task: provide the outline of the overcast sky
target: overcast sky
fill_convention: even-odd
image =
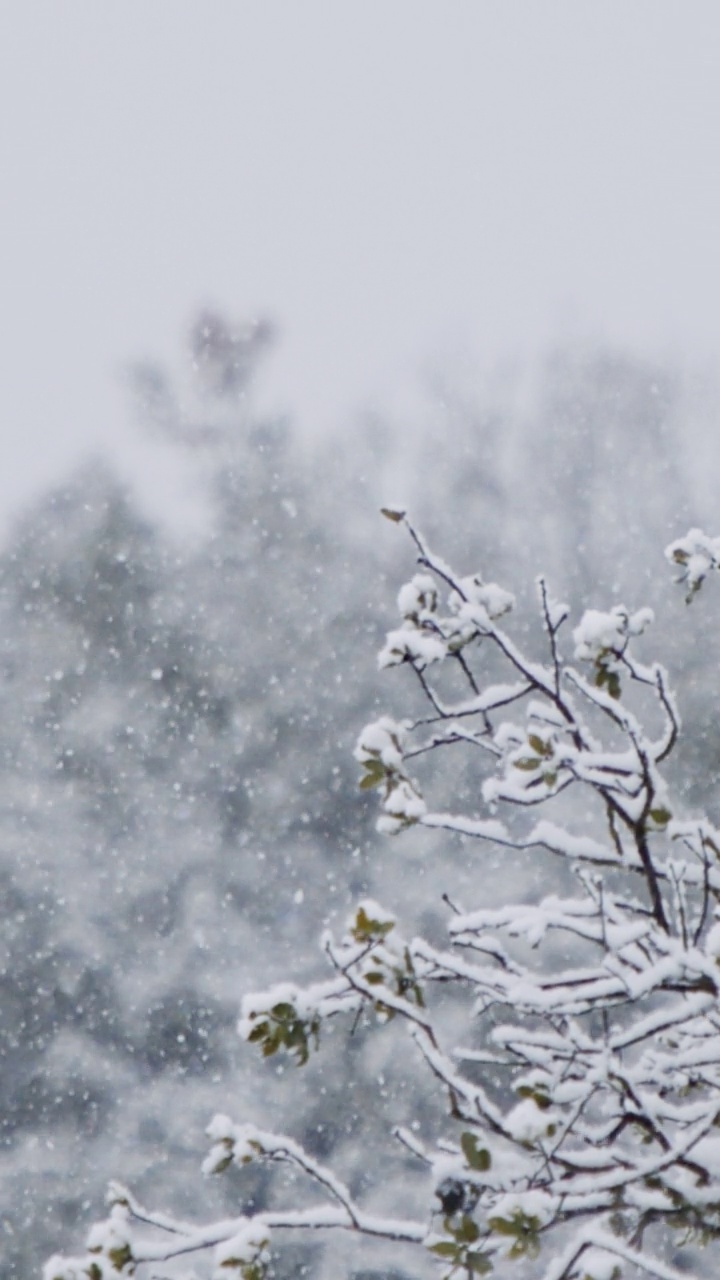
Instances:
[[[578,334],[706,361],[720,354],[720,144],[720,4],[711,0],[282,0],[0,0],[0,264],[3,357],[0,379],[0,530],[21,502],[91,448],[135,449],[117,376],[125,362],[151,354],[176,358],[183,329],[200,303],[213,303],[237,317],[266,312],[280,323],[284,339],[272,366],[272,395],[310,427],[342,424],[363,401],[391,399],[428,359],[452,361],[456,353],[481,360]]]

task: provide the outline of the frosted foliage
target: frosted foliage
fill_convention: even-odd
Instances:
[[[367,1154],[381,1172],[372,1202],[294,1137],[221,1113],[208,1126],[207,1177],[236,1175],[242,1215],[197,1225],[147,1209],[124,1187],[112,1187],[110,1216],[92,1229],[85,1254],[47,1263],[45,1280],[152,1274],[190,1255],[203,1275],[235,1274],[256,1280],[272,1272],[289,1236],[349,1236],[385,1246],[384,1267],[413,1258],[408,1274],[445,1276],[530,1274],[548,1280],[614,1280],[641,1275],[678,1280],[692,1248],[708,1249],[697,1275],[712,1273],[720,1237],[720,1016],[720,835],[706,818],[684,815],[662,773],[678,740],[679,721],[664,668],[635,651],[653,616],[649,610],[587,610],[573,633],[568,660],[562,631],[568,611],[553,604],[543,579],[538,579],[540,658],[528,654],[498,621],[510,598],[497,587],[489,597],[476,576],[463,578],[436,556],[406,516],[391,513],[413,540],[422,574],[399,593],[405,629],[426,632],[445,649],[443,679],[431,680],[421,647],[409,646],[401,664],[422,694],[421,715],[378,718],[362,731],[355,753],[364,789],[379,791],[382,832],[441,830],[477,841],[476,902],[447,901],[446,942],[404,932],[402,917],[367,897],[320,939],[330,976],[308,985],[288,980],[245,998],[239,1032],[267,1058],[285,1054],[301,1065],[323,1051],[333,1023],[405,1030],[407,1056],[423,1065],[439,1106],[410,1126],[400,1123]],[[483,891],[483,869],[504,851],[565,868],[567,891],[552,892],[536,877],[514,901],[512,881],[494,906]],[[432,766],[447,746],[469,752],[479,781],[477,812],[433,798],[449,776]],[[277,1201],[259,1209],[243,1198],[243,1181],[254,1169],[281,1165],[290,1174]],[[501,684],[493,672],[498,657],[509,679]],[[411,771],[423,764],[422,785]]]
[[[572,633],[576,644],[575,655],[577,659],[598,661],[605,653],[612,652],[617,658],[621,657],[630,637],[640,635],[653,620],[652,609],[643,609],[630,616],[622,606],[617,606],[608,613],[603,613],[596,610],[589,610],[584,614],[580,624]]]
[[[237,323],[204,313],[189,332],[189,348],[173,373],[149,364],[132,375],[143,425],[185,459],[205,516],[177,541],[159,523],[146,476],[144,516],[136,499],[109,471],[89,466],[28,511],[0,558],[0,890],[4,908],[0,966],[0,1274],[38,1275],[48,1254],[78,1247],[78,1223],[100,1216],[107,1179],[119,1171],[141,1199],[194,1222],[200,1217],[196,1180],[201,1134],[214,1111],[232,1112],[241,1100],[265,1133],[287,1129],[312,1158],[331,1166],[369,1213],[386,1212],[385,1165],[379,1154],[393,1125],[409,1142],[440,1131],[445,1097],[419,1054],[402,1052],[402,1018],[378,1011],[384,1034],[355,1013],[347,1037],[340,1020],[317,1020],[318,1000],[346,1008],[342,990],[327,990],[315,969],[315,938],[340,935],[352,902],[364,903],[368,919],[388,921],[367,895],[394,908],[394,926],[368,972],[371,987],[377,968],[404,978],[397,940],[421,932],[437,946],[452,902],[498,910],[508,898],[565,900],[574,896],[577,857],[603,857],[605,834],[584,799],[591,781],[623,766],[621,742],[599,738],[594,758],[568,756],[568,736],[560,712],[476,630],[502,622],[516,642],[527,641],[532,592],[516,566],[546,565],[561,599],[571,601],[565,653],[572,656],[571,633],[585,607],[615,616],[618,602],[651,604],[659,621],[640,643],[613,624],[609,648],[574,661],[593,687],[639,716],[646,687],[627,680],[623,654],[645,644],[672,670],[688,733],[656,777],[651,839],[667,838],[668,815],[714,804],[714,592],[690,613],[654,569],[658,549],[703,516],[686,484],[685,465],[693,458],[691,414],[679,381],[625,356],[555,354],[543,362],[533,393],[517,399],[511,375],[430,392],[401,425],[383,422],[376,412],[338,425],[338,440],[299,441],[290,420],[260,410],[254,393],[274,336],[263,319]],[[423,1272],[412,1242],[402,1260],[379,1238],[316,1234],[273,1246],[273,1269],[318,1277],[418,1276]],[[413,493],[425,524],[463,565],[417,565],[387,622],[403,574],[404,540],[374,515],[379,494],[399,490],[398,514]],[[202,1188],[205,1219],[269,1210],[282,1203],[269,1165],[257,1160]],[[445,981],[438,1007],[445,1042],[480,1052],[469,1031],[464,988]],[[427,1167],[405,1147],[393,1190],[401,1218],[413,1218]],[[537,945],[550,964],[567,953],[565,935],[539,915],[512,946]],[[428,694],[453,705],[453,751],[432,748],[438,709],[425,704],[427,743],[415,725]],[[487,854],[478,866],[477,845],[429,821],[441,811],[482,822]],[[543,816],[512,797],[546,806],[540,832],[546,844],[530,850],[507,843]],[[459,698],[452,696],[464,660],[479,651],[489,664]],[[713,540],[693,534],[679,552],[713,568]],[[153,1274],[202,1275],[215,1263],[192,1255]],[[243,1031],[256,1034],[243,1046],[236,1035],[243,991],[268,998],[246,1005]],[[351,752],[362,724],[382,726],[355,762]],[[546,598],[547,619],[555,629],[568,606]],[[387,701],[413,670],[416,690]],[[542,853],[561,837],[572,858]],[[491,730],[478,740],[471,728],[487,715]],[[411,832],[402,845],[390,844],[382,833]],[[382,834],[373,835],[374,802],[378,796]],[[390,660],[378,678],[376,650]]]
[[[720,539],[706,536],[701,530],[696,528],[690,530],[685,537],[670,544],[666,550],[666,555],[670,562],[681,568],[677,579],[688,587],[688,601],[698,591],[708,573],[712,570],[720,567]]]

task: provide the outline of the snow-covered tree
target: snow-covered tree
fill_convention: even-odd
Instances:
[[[380,793],[382,833],[453,832],[479,843],[472,902],[446,897],[448,939],[405,935],[396,913],[367,898],[356,905],[343,934],[324,933],[322,946],[331,976],[304,988],[292,980],[245,997],[239,1032],[269,1058],[282,1053],[302,1068],[339,1019],[408,1032],[408,1052],[423,1064],[438,1105],[388,1136],[389,1151],[367,1151],[378,1175],[366,1198],[296,1140],[240,1118],[217,1115],[210,1125],[206,1175],[236,1177],[237,1216],[198,1224],[146,1209],[125,1186],[112,1186],[110,1215],[92,1228],[84,1255],[50,1260],[45,1280],[114,1280],[118,1277],[185,1274],[264,1276],[287,1236],[333,1234],[377,1245],[387,1274],[392,1250],[411,1275],[510,1275],[516,1262],[548,1280],[605,1280],[642,1274],[672,1280],[682,1275],[679,1248],[716,1244],[720,1236],[720,870],[720,833],[704,818],[684,815],[662,772],[678,740],[679,722],[665,669],[642,654],[650,609],[588,608],[571,630],[567,610],[538,578],[538,645],[528,652],[507,627],[514,597],[477,573],[459,574],[434,553],[400,510],[387,516],[408,529],[421,570],[399,592],[400,625],[389,633],[380,655],[381,668],[405,668],[412,683],[401,715],[385,715],[362,730],[356,750],[362,788]],[[720,559],[720,542],[694,531],[667,549],[691,597]],[[257,1165],[286,1168],[282,1199],[257,1211],[243,1196],[244,1171]],[[437,769],[438,757],[466,751],[477,764],[473,794],[453,789],[453,769]],[[554,889],[554,865],[575,885],[571,891]],[[517,879],[517,858],[526,860],[526,874]]]
[[[299,940],[308,952],[321,925],[373,887],[367,881],[373,805],[352,787],[351,747],[356,725],[373,712],[372,644],[358,645],[358,637],[381,624],[356,582],[375,579],[377,550],[330,531],[342,500],[331,489],[319,500],[317,471],[304,459],[290,424],[263,418],[252,402],[252,374],[264,330],[203,316],[193,330],[188,380],[146,369],[139,381],[144,404],[169,441],[188,450],[208,492],[205,527],[178,545],[105,465],[87,465],[28,509],[0,555],[0,752],[0,872],[4,911],[0,964],[0,1280],[36,1275],[50,1249],[69,1245],[79,1215],[100,1211],[102,1186],[120,1165],[138,1191],[184,1213],[194,1204],[191,1172],[218,1086],[282,1112],[282,1080],[239,1051],[234,1028],[238,986],[281,977]],[[308,1081],[330,1064],[306,1112],[302,1139],[319,1155],[345,1142],[350,1078],[358,1073],[364,1036],[358,1035],[348,1056],[340,1043],[305,1074]],[[233,1203],[226,1179],[214,1185],[217,1212]],[[259,1204],[267,1178],[255,1177]]]

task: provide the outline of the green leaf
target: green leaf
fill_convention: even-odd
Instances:
[[[368,917],[363,907],[358,907],[353,928],[351,932],[355,941],[363,943],[383,938],[389,934],[394,927],[394,921],[388,921],[382,922]]]
[[[271,1011],[273,1016],[277,1019],[283,1021],[287,1021],[296,1017],[296,1011],[293,1005],[287,1002],[281,1002],[272,1007]]]
[[[384,772],[368,772],[359,781],[359,788],[363,790],[373,789],[381,784],[385,776]]]
[[[493,1264],[486,1254],[475,1252],[471,1252],[466,1255],[465,1264],[471,1272],[480,1275],[486,1275],[493,1271]]]
[[[538,757],[522,757],[513,761],[513,767],[519,770],[526,771],[533,771],[539,768],[541,762]]]
[[[526,1256],[530,1258],[536,1258],[540,1251],[540,1246],[539,1242],[535,1236],[529,1236],[525,1238],[519,1238],[512,1247],[508,1255],[512,1260]]]
[[[461,1135],[460,1144],[468,1166],[475,1171],[485,1172],[491,1168],[491,1157],[489,1151],[484,1148],[478,1148],[476,1136],[470,1132],[465,1132]]]
[[[533,1100],[541,1111],[546,1111],[551,1105],[551,1101],[547,1094],[535,1087],[523,1085],[518,1087],[517,1092],[520,1097],[524,1099],[529,1098]]]
[[[428,1251],[440,1257],[455,1258],[458,1256],[460,1251],[458,1245],[452,1241],[443,1241],[428,1247]]]
[[[399,510],[388,508],[381,508],[381,514],[387,519],[393,522],[398,523],[402,521],[405,517],[406,513],[404,510]]]
[[[244,1280],[263,1280],[267,1273],[267,1267],[261,1262],[256,1261],[241,1265],[241,1274]]]
[[[518,1233],[518,1227],[513,1221],[499,1217],[488,1218],[488,1224],[492,1231],[499,1235],[508,1236],[516,1236]]]
[[[368,775],[376,776],[381,781],[386,775],[387,771],[386,767],[379,758],[375,756],[371,756],[362,762],[363,767]]]
[[[269,1026],[268,1022],[264,1021],[254,1026],[251,1032],[247,1035],[248,1042],[254,1043],[264,1038],[268,1032]]]
[[[488,1224],[492,1231],[499,1235],[515,1237],[515,1242],[510,1251],[509,1258],[519,1258],[524,1256],[535,1257],[539,1251],[539,1243],[538,1234],[540,1226],[540,1221],[535,1215],[527,1215],[516,1209],[511,1219],[495,1217],[488,1219]]]
[[[658,827],[665,827],[671,819],[672,815],[668,809],[664,807],[660,807],[650,810],[649,816]]]
[[[455,1230],[455,1234],[456,1240],[464,1244],[470,1244],[475,1243],[479,1237],[480,1232],[478,1227],[474,1220],[468,1216],[464,1215],[459,1225]]]
[[[129,1244],[124,1244],[108,1251],[108,1257],[111,1264],[116,1271],[121,1272],[126,1265],[132,1260],[132,1252]]]

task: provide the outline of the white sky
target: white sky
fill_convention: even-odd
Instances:
[[[517,347],[530,351],[548,338],[579,333],[714,362],[720,352],[720,4],[712,0],[282,0],[0,0],[0,251],[2,370],[0,377],[0,525],[33,492],[93,447],[137,450],[117,378],[123,363],[152,354],[177,359],[182,330],[200,303],[211,302],[239,318],[261,311],[279,320],[284,341],[271,366],[274,398],[310,427],[343,423],[363,400],[390,397],[430,358],[462,352],[486,361]]]

